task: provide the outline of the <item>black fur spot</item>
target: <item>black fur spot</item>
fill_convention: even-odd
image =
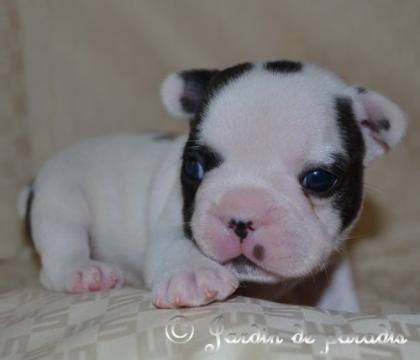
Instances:
[[[261,245],[257,244],[253,249],[253,256],[254,256],[256,260],[261,261],[264,259],[265,251],[264,247]]]
[[[180,73],[180,75],[184,83],[184,89],[183,94],[180,100],[181,105],[183,109],[186,113],[193,114],[197,111],[204,96],[205,96],[207,88],[211,79],[218,71],[216,70],[188,70]]]
[[[362,94],[367,93],[367,89],[363,87],[357,87],[356,89],[359,94]]]
[[[300,62],[291,61],[287,60],[281,60],[279,61],[274,61],[268,62],[264,64],[265,69],[277,73],[294,73],[302,71],[304,65]]]
[[[335,102],[336,115],[341,138],[345,152],[344,156],[337,155],[335,165],[336,167],[341,169],[342,173],[342,178],[340,186],[334,196],[333,205],[340,213],[341,221],[341,230],[345,229],[350,225],[357,215],[361,206],[363,189],[363,178],[364,170],[363,161],[365,153],[365,144],[360,130],[354,115],[351,99],[346,97],[336,97]]]
[[[27,200],[26,209],[26,210],[24,218],[24,224],[25,232],[29,239],[33,238],[32,237],[32,233],[31,216],[32,207],[34,196],[34,192],[32,184],[30,190]]]
[[[361,121],[361,125],[362,125],[368,128],[372,131],[376,133],[381,133],[379,132],[383,130],[387,131],[389,130],[391,126],[389,120],[385,119],[376,120],[376,121],[366,119]]]

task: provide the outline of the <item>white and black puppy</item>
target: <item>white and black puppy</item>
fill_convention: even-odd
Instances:
[[[18,203],[21,215],[28,207],[33,239],[42,261],[41,282],[48,289],[76,293],[118,287],[126,283],[143,284],[152,289],[154,304],[159,307],[197,306],[226,298],[236,290],[240,282],[277,283],[308,276],[326,267],[331,256],[341,248],[361,209],[364,167],[371,161],[397,144],[405,132],[405,118],[398,106],[376,92],[347,85],[339,77],[315,65],[289,61],[273,61],[241,64],[222,70],[190,70],[170,75],[162,85],[163,102],[172,115],[190,120],[190,135],[170,139],[154,134],[131,134],[110,136],[87,140],[56,155],[42,167],[32,185],[22,191]],[[317,305],[326,308],[358,310],[348,265],[344,263],[336,271]]]

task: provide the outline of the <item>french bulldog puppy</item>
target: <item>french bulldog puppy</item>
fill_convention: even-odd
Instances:
[[[159,308],[198,306],[229,297],[244,282],[275,284],[308,277],[328,267],[329,260],[340,250],[361,209],[363,194],[363,176],[365,166],[397,144],[405,133],[405,119],[400,107],[376,92],[348,85],[333,73],[312,64],[284,60],[241,64],[221,70],[188,70],[170,75],[163,83],[161,94],[167,110],[176,117],[189,119],[190,133],[172,139],[158,134],[121,134],[86,140],[54,156],[41,168],[32,185],[22,190],[18,203],[20,215],[27,213],[35,246],[42,260],[41,284],[48,289],[78,293],[120,287],[125,284],[144,285],[152,290],[153,302]],[[316,305],[324,308],[357,311],[358,307],[348,264],[344,262],[329,276],[330,282]]]

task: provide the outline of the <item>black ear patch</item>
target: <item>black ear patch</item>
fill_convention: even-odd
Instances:
[[[339,129],[339,133],[346,156],[336,159],[340,162],[340,166],[343,170],[343,178],[342,183],[333,201],[333,205],[339,212],[341,219],[341,231],[345,230],[353,221],[356,217],[360,209],[362,203],[363,185],[363,178],[364,170],[363,161],[365,154],[365,145],[363,137],[353,111],[352,100],[346,97],[336,97],[334,106],[335,105],[337,124]]]
[[[303,68],[303,64],[301,62],[297,62],[288,60],[281,60],[277,61],[273,61],[267,62],[264,64],[264,68],[269,71],[276,73],[294,73],[301,72]]]
[[[163,103],[170,114],[177,118],[183,119],[194,120],[201,111],[206,108],[209,100],[216,92],[231,81],[252,68],[252,63],[243,63],[226,69],[221,71],[217,70],[197,69],[183,71],[171,74],[163,82],[161,88],[161,95]]]
[[[216,94],[221,88],[234,80],[238,78],[246,72],[250,71],[253,67],[252,63],[243,63],[227,68],[222,71],[218,72],[212,79],[209,85],[209,92],[211,96]]]
[[[372,131],[376,133],[380,133],[382,130],[387,131],[390,129],[391,125],[390,126],[390,121],[384,118],[376,121],[371,121],[366,119],[361,121],[361,125],[366,127]]]
[[[203,98],[206,94],[208,86],[212,77],[219,71],[216,70],[187,70],[189,71],[184,71],[179,74],[182,79],[184,83],[184,89],[180,101],[182,108],[186,113],[193,114],[197,112],[201,102]]]

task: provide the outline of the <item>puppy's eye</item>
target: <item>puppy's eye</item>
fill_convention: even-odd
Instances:
[[[183,169],[186,176],[195,181],[200,181],[203,179],[204,175],[204,167],[202,163],[198,159],[194,158],[189,158],[191,159],[185,159],[184,162]]]
[[[302,185],[305,190],[310,192],[319,194],[328,192],[330,190],[337,184],[338,180],[337,176],[325,170],[321,169],[313,169],[306,173],[301,181]]]

